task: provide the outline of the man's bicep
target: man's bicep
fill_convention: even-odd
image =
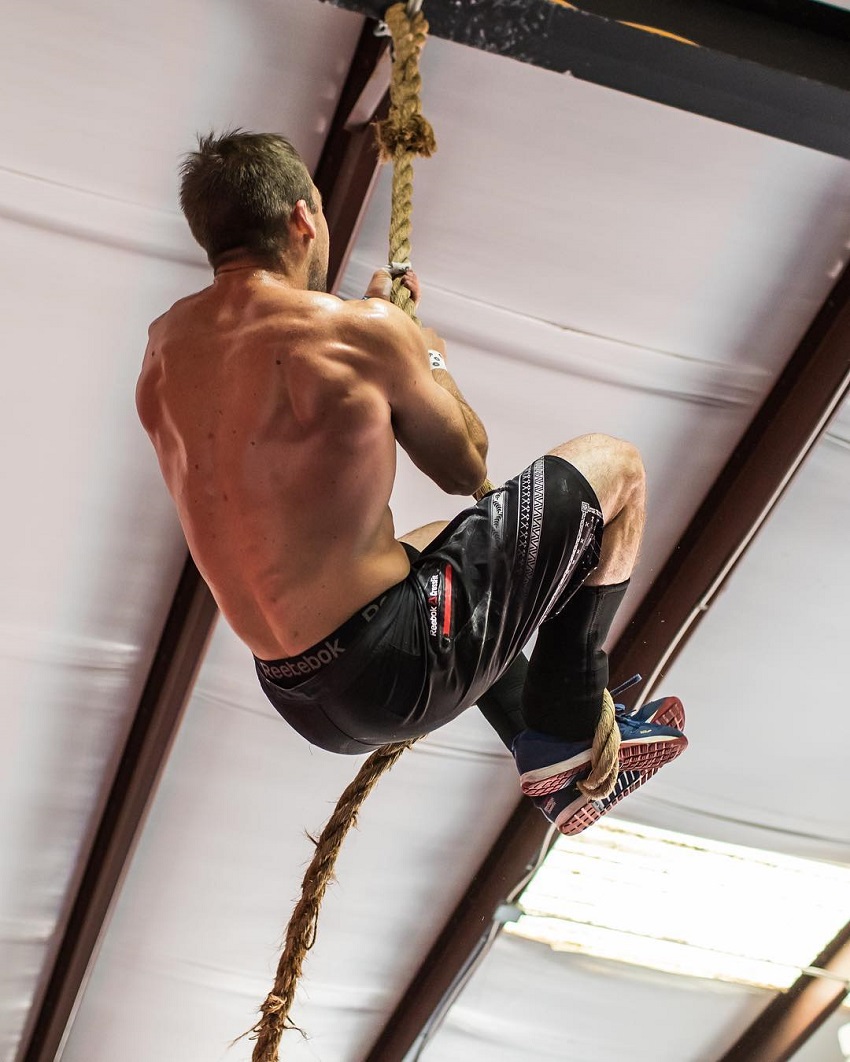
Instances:
[[[354,310],[364,328],[363,341],[372,354],[371,360],[391,407],[393,428],[398,441],[418,467],[448,493],[471,493],[479,484],[469,485],[480,471],[480,457],[472,445],[464,414],[458,399],[435,381],[431,371],[426,346],[419,328],[395,306],[369,299]]]
[[[414,385],[397,392],[391,404],[393,425],[397,440],[417,467],[448,493],[457,494],[471,493],[479,483],[470,488],[470,481],[476,477],[477,456],[473,451],[462,410],[457,399],[436,383],[427,369]]]

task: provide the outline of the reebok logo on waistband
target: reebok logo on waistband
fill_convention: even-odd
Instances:
[[[323,647],[313,653],[274,665],[268,664],[262,661],[258,661],[260,667],[266,676],[272,678],[292,678],[311,673],[316,671],[341,655],[345,650],[340,644],[338,638],[333,641],[326,640]]]

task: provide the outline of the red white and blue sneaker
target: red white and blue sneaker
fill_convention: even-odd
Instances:
[[[685,712],[681,701],[676,697],[666,697],[655,701],[647,703],[640,708],[630,710],[619,704],[615,705],[615,710],[618,718],[626,717],[640,723],[654,723],[675,728],[683,733],[685,722]]]
[[[620,771],[613,791],[606,797],[599,799],[591,799],[582,794],[577,784],[580,779],[576,778],[567,787],[545,796],[536,798],[532,801],[560,831],[567,835],[578,834],[592,825],[652,777],[661,767],[655,767],[645,770],[630,769]],[[625,714],[640,722],[656,723],[682,730],[685,723],[684,709],[678,698],[668,697],[646,704],[641,708],[630,712],[620,705],[616,705],[618,717]],[[584,777],[590,772],[586,769],[580,773]],[[623,686],[633,685],[633,679]],[[617,692],[621,692],[624,687],[619,687]]]
[[[578,778],[564,788],[546,796],[536,798],[532,801],[555,826],[565,835],[576,835],[591,826],[656,773],[658,768],[649,771],[627,770],[619,773],[615,787],[611,794],[601,799],[590,799],[578,789]]]
[[[684,721],[684,709],[678,698],[668,697],[647,704],[638,710],[629,712],[621,705],[615,705],[617,723],[621,737],[619,764],[621,771],[655,772],[680,754],[687,746],[687,740],[682,732]],[[512,751],[518,768],[522,791],[533,797],[544,796],[569,786],[590,764],[592,741],[571,742],[532,730],[524,730],[515,738]],[[619,693],[640,679],[635,677],[612,692]]]

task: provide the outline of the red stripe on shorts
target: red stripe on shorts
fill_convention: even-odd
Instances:
[[[443,625],[442,632],[445,636],[449,636],[451,631],[452,591],[452,567],[446,564],[445,573],[445,585],[444,608]]]

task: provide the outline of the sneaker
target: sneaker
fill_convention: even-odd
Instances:
[[[680,700],[675,697],[667,697],[645,704],[639,709],[627,709],[623,704],[615,703],[615,712],[618,718],[627,716],[641,722],[653,722],[672,727],[684,732],[685,716],[684,709]],[[641,674],[636,674],[611,690],[612,698],[642,681]]]
[[[567,786],[545,796],[533,798],[533,803],[558,830],[568,834],[580,833],[586,826],[582,824],[587,813],[585,809],[591,804],[591,800],[578,789],[577,780]],[[593,825],[589,820],[586,825]]]
[[[660,769],[660,765],[643,771],[635,769],[620,771],[614,790],[604,798],[593,800],[581,793],[577,786],[578,778],[566,787],[548,795],[536,798],[532,801],[560,831],[567,835],[578,834],[596,822],[625,798],[645,783]],[[656,723],[682,731],[685,723],[684,707],[677,697],[667,697],[647,704],[636,710],[628,711],[621,703],[614,706],[618,718],[628,717],[639,723]],[[611,692],[618,693],[635,682],[634,678]]]
[[[659,768],[647,771],[631,770],[620,771],[614,791],[606,797],[594,801],[580,792],[576,779],[566,787],[546,796],[536,798],[532,801],[552,823],[565,835],[575,835],[593,825],[620,802],[647,781]]]
[[[687,739],[673,720],[684,726],[684,710],[678,698],[668,697],[650,703],[630,713],[622,706],[615,706],[617,723],[621,738],[619,761],[621,771],[655,771],[681,753],[687,745]],[[526,730],[517,735],[512,750],[521,778],[521,789],[528,795],[538,797],[552,793],[569,785],[590,762],[592,741],[571,742],[532,730]]]
[[[672,727],[680,731],[684,731],[685,715],[682,703],[677,697],[667,697],[645,704],[639,709],[628,710],[621,704],[615,704],[615,711],[618,718],[630,718],[641,723],[657,723],[664,726]]]
[[[640,709],[628,711],[621,705],[614,706],[618,714],[625,714],[642,721],[659,723],[683,731],[685,723],[685,713],[681,701],[675,697],[668,697],[646,704]],[[621,787],[623,773],[633,772],[622,772],[618,777],[617,786],[605,801],[614,801],[606,807],[606,811],[647,781],[661,768],[660,766],[637,772],[642,778],[625,791],[620,791],[620,796],[616,796]]]

